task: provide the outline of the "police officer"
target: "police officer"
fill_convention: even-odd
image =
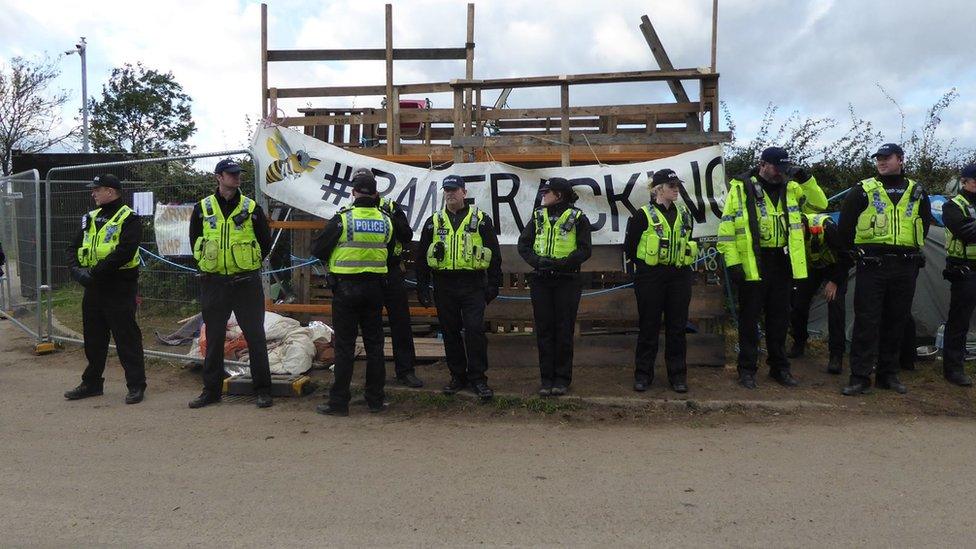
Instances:
[[[436,305],[438,317],[443,334],[446,357],[451,375],[451,382],[442,391],[449,395],[470,387],[481,400],[490,400],[495,395],[487,383],[487,345],[484,330],[484,315],[486,306],[497,297],[501,280],[501,254],[490,216],[475,206],[467,204],[465,183],[460,176],[450,175],[443,179],[444,207],[426,220],[417,250],[415,263],[418,286],[418,299],[423,306]],[[429,286],[433,277],[433,300]]]
[[[384,287],[383,301],[390,327],[396,381],[402,385],[415,388],[423,387],[423,381],[417,377],[415,372],[416,354],[413,336],[408,297],[401,264],[401,258],[405,249],[409,247],[413,237],[413,231],[403,210],[397,202],[388,198],[379,198],[379,207],[390,219],[393,225],[394,250],[389,256],[388,270]],[[367,173],[372,176],[372,172],[367,169],[360,169],[354,174],[354,178],[361,173]]]
[[[922,261],[920,250],[932,219],[928,195],[920,185],[904,175],[904,151],[898,144],[889,143],[881,146],[872,156],[875,160],[878,176],[860,182],[851,188],[840,212],[839,229],[842,242],[857,260],[854,302],[854,321],[850,357],[851,374],[849,383],[841,390],[844,395],[852,396],[867,392],[871,386],[871,375],[877,361],[876,386],[903,394],[908,390],[897,377],[905,324],[910,315],[918,271]]]
[[[785,347],[790,308],[790,297],[793,281],[807,277],[806,256],[801,212],[815,213],[827,207],[826,197],[813,176],[793,165],[786,150],[779,147],[769,147],[762,152],[758,167],[735,178],[730,182],[723,214],[718,233],[717,248],[723,256],[730,277],[737,286],[739,306],[738,331],[739,348],[738,361],[739,384],[748,389],[755,389],[758,354],[760,312],[765,312],[765,324],[770,376],[783,386],[792,387],[799,384],[792,375]]]
[[[653,173],[650,185],[651,202],[628,220],[624,245],[625,255],[635,268],[634,287],[639,316],[639,334],[635,354],[634,391],[645,392],[652,382],[663,313],[665,330],[665,360],[670,387],[677,393],[688,392],[686,357],[686,331],[692,288],[693,271],[691,267],[698,254],[698,244],[692,239],[693,220],[687,208],[678,202],[679,190],[683,183],[672,169],[663,169]]]
[[[126,405],[143,401],[146,387],[142,335],[136,320],[136,303],[138,288],[139,246],[141,239],[141,225],[133,210],[123,203],[121,181],[113,174],[101,174],[88,185],[97,208],[82,216],[81,227],[68,248],[68,261],[71,277],[85,287],[82,305],[84,348],[88,363],[80,385],[64,394],[65,398],[74,400],[103,395],[103,378],[110,336],[114,337],[118,356],[124,370],[128,392],[125,398]]]
[[[843,252],[844,247],[840,240],[836,224],[828,214],[803,214],[806,237],[806,254],[808,269],[808,278],[796,281],[791,300],[791,329],[793,344],[787,358],[798,358],[804,355],[808,332],[809,311],[814,295],[822,286],[828,309],[828,336],[829,358],[827,368],[828,373],[838,375],[842,372],[846,340],[846,295],[848,275],[847,264],[838,262],[838,258]]]
[[[580,267],[591,255],[591,226],[585,214],[573,205],[578,198],[567,179],[555,177],[547,180],[542,187],[541,207],[534,210],[532,217],[522,232],[518,241],[518,250],[521,256],[534,269],[530,276],[530,293],[533,307],[534,329],[537,340],[541,383],[539,396],[560,396],[565,394],[572,380],[574,333],[578,307],[581,294]]]
[[[266,408],[272,405],[270,372],[264,326],[265,309],[263,288],[259,270],[272,245],[270,229],[262,208],[254,200],[240,193],[241,166],[231,158],[218,161],[215,171],[218,186],[215,192],[196,204],[190,218],[189,237],[200,273],[202,315],[206,328],[207,347],[203,370],[203,390],[199,397],[189,403],[189,408],[200,408],[220,401],[224,377],[224,345],[227,321],[233,312],[247,342],[250,360],[249,365],[258,408]]]
[[[347,416],[351,397],[350,386],[354,365],[357,330],[361,331],[367,358],[365,377],[365,399],[370,413],[383,412],[386,408],[384,389],[385,382],[384,339],[382,327],[382,312],[384,300],[384,286],[388,269],[389,255],[393,253],[397,242],[394,236],[394,225],[389,216],[381,209],[375,178],[371,172],[361,172],[352,177],[354,204],[339,211],[313,243],[312,254],[328,264],[330,284],[333,290],[333,321],[335,356],[334,379],[327,402],[317,406],[316,411],[324,415]]]
[[[976,306],[976,163],[964,167],[960,175],[960,191],[952,200],[944,204],[942,214],[946,232],[945,240],[947,253],[945,277],[950,283],[950,303],[947,321],[945,326],[943,356],[943,375],[949,383],[967,387],[972,385],[972,379],[965,374],[963,362],[966,348],[966,340],[972,316]]]

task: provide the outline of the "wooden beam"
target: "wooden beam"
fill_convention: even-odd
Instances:
[[[387,90],[385,85],[367,85],[363,86],[342,86],[320,87],[286,88],[278,88],[278,98],[340,97],[351,96],[384,96]],[[402,84],[397,86],[401,94],[442,93],[452,91],[452,85],[446,83],[434,83]]]
[[[316,61],[386,60],[386,48],[376,48],[374,49],[330,49],[308,50],[269,50],[267,54],[269,62]],[[467,53],[467,48],[397,48],[392,50],[393,60],[465,60]]]
[[[463,127],[463,97],[462,88],[455,88],[454,92],[453,121],[454,139],[464,138]],[[463,148],[459,146],[455,146],[453,152],[453,161],[460,164],[463,160]]]
[[[712,26],[711,49],[711,68],[712,72],[716,72],[717,54],[717,29],[718,7],[718,0],[713,0],[712,15]]]
[[[717,77],[717,74],[696,69],[677,69],[669,71],[658,70],[583,74],[512,78],[469,80],[452,80],[451,85],[457,87],[466,87],[486,89],[545,87],[561,86],[564,82],[573,85],[652,81],[665,81],[677,79],[683,79],[694,80]]]
[[[326,222],[325,220],[289,220],[285,221],[271,220],[269,218],[268,222],[269,228],[274,229],[301,230],[320,230],[325,228]]]
[[[560,140],[563,142],[561,158],[561,166],[566,167],[570,166],[570,146],[569,107],[569,87],[568,83],[563,83],[560,88],[561,107],[560,108]]]
[[[656,61],[661,69],[667,71],[675,70],[648,16],[644,15],[641,19],[642,23],[639,27]],[[690,102],[689,97],[680,81],[676,79],[668,80],[668,84],[677,102]],[[697,118],[688,116],[688,121],[689,129],[700,129]]]
[[[465,45],[466,55],[465,76],[468,81],[474,79],[473,72],[474,38],[474,3],[467,3],[467,10],[466,47]],[[474,134],[471,127],[472,121],[472,89],[467,89],[464,96],[466,108],[466,120],[469,133]]]
[[[268,68],[267,31],[267,4],[263,3],[261,5],[261,99],[261,104],[262,120],[268,116],[268,108],[267,104],[268,90]]]
[[[392,104],[394,92],[393,87],[393,49],[392,4],[385,4],[385,38],[386,48],[385,52],[386,70],[386,81],[385,96],[387,100],[386,118],[387,136],[387,154],[396,154],[395,142],[398,138],[393,129],[395,117],[394,105]]]
[[[587,135],[585,140],[581,135],[566,136],[561,139],[563,143],[569,143],[574,146],[601,145],[645,145],[668,144],[712,144],[725,142],[731,140],[731,132],[707,132],[690,131],[686,132],[659,132],[651,134],[625,134],[611,135],[599,134]],[[452,146],[466,148],[475,147],[479,148],[488,147],[529,147],[541,145],[546,143],[544,136],[521,135],[501,136],[468,136],[456,137],[452,139]]]

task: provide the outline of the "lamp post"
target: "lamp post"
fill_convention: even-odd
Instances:
[[[83,141],[83,153],[90,153],[89,144],[88,104],[87,101],[87,80],[86,57],[86,37],[81,37],[80,42],[75,45],[75,49],[64,51],[65,55],[70,55],[75,53],[79,54],[81,61],[82,83],[82,91]]]

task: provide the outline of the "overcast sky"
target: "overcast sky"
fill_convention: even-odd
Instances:
[[[878,83],[902,105],[909,129],[922,126],[926,110],[948,90],[956,87],[960,97],[944,113],[939,135],[969,149],[976,148],[976,78],[971,40],[976,4],[968,0],[905,0],[837,2],[830,0],[720,0],[718,60],[721,99],[728,104],[743,139],[750,139],[768,102],[780,105],[780,120],[796,109],[803,116],[834,117],[844,126],[850,103],[892,141],[898,141],[901,123],[898,111],[879,90]],[[164,2],[4,0],[0,28],[0,62],[15,56],[57,55],[87,36],[89,95],[98,97],[113,67],[136,62],[173,74],[193,100],[192,108],[198,131],[190,142],[200,152],[242,147],[246,139],[245,117],[258,118],[260,111],[260,3],[223,0],[168,0]],[[475,78],[482,78],[657,69],[638,27],[641,14],[649,15],[676,68],[707,66],[710,62],[711,0],[664,1],[477,0],[475,18]],[[269,47],[273,49],[383,47],[383,0],[274,0],[269,2]],[[466,1],[406,0],[394,2],[394,46],[399,47],[462,47],[465,40]],[[383,62],[327,63],[272,63],[269,81],[278,87],[382,84],[385,80]],[[572,87],[571,103],[581,105],[670,101],[665,84]],[[443,81],[464,76],[464,61],[397,62],[395,82]],[[511,107],[558,106],[558,89],[515,91],[508,102]],[[63,73],[57,84],[80,98],[80,64],[77,56],[61,57]],[[380,97],[358,97],[355,106],[379,106]],[[69,120],[77,116],[81,99],[74,100],[64,114]],[[335,98],[310,99],[313,106],[341,105]],[[450,96],[431,96],[435,107],[449,107]],[[293,101],[280,105],[290,114],[306,103]]]

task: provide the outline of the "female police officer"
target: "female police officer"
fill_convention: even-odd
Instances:
[[[665,321],[665,359],[670,386],[677,393],[687,392],[686,343],[685,333],[691,296],[692,274],[691,266],[698,253],[697,243],[691,240],[693,225],[692,217],[685,206],[676,202],[682,182],[672,169],[662,169],[653,174],[651,185],[651,202],[628,220],[624,248],[628,259],[634,263],[636,270],[634,286],[638,308],[640,329],[635,355],[635,391],[643,392],[650,386],[653,379],[662,315]]]
[[[531,219],[521,234],[518,243],[519,254],[534,268],[530,281],[530,288],[539,356],[541,383],[539,394],[543,396],[559,396],[565,394],[572,380],[573,340],[575,324],[581,292],[579,276],[580,265],[591,256],[591,226],[585,215],[572,205],[578,197],[567,180],[562,178],[551,178],[543,185],[541,207],[534,211]]]

